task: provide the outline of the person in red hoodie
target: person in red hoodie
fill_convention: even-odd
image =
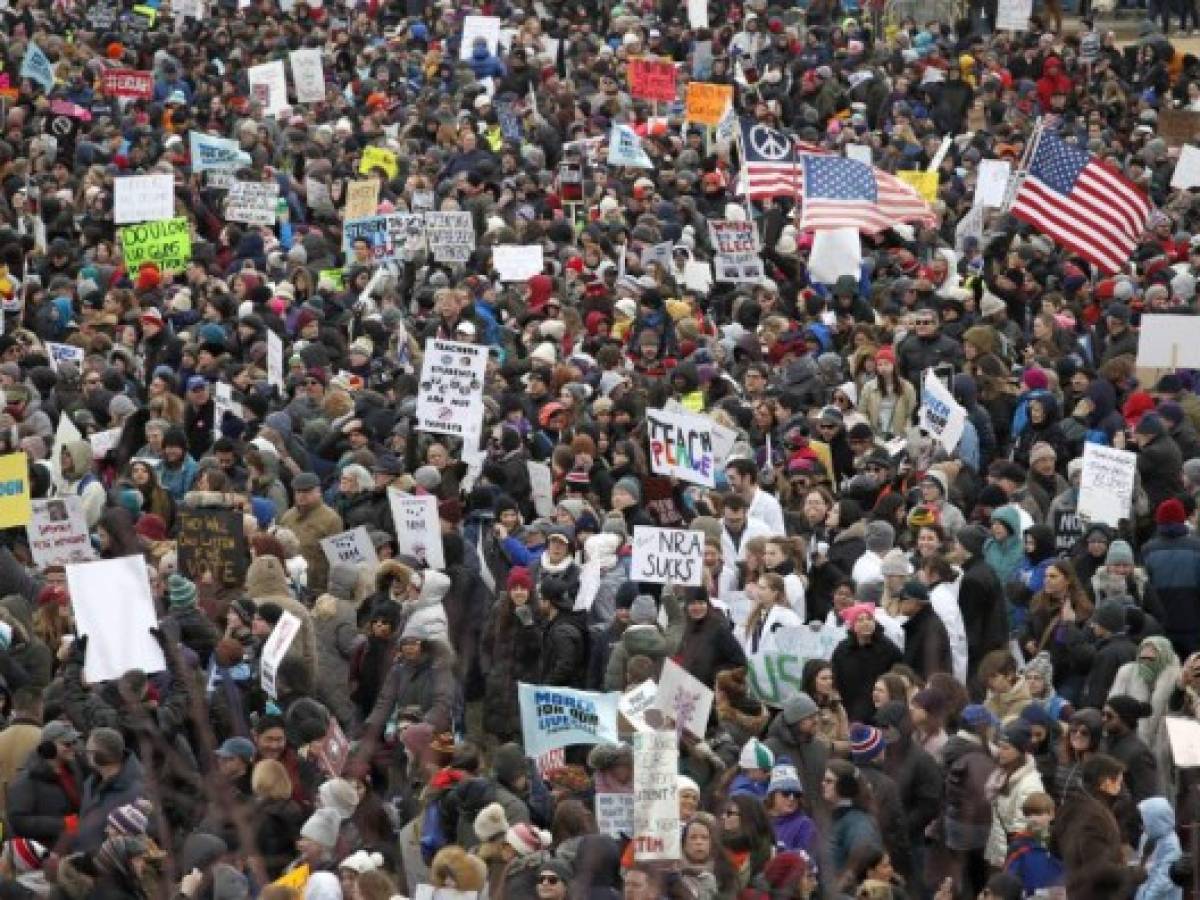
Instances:
[[[1064,73],[1062,61],[1057,57],[1052,56],[1044,62],[1042,77],[1037,81],[1036,88],[1038,98],[1042,111],[1050,111],[1052,98],[1056,94],[1063,94],[1069,96],[1072,91],[1072,83],[1070,78]]]

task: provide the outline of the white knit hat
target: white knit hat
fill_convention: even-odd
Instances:
[[[518,823],[508,829],[505,836],[506,843],[514,849],[519,856],[526,856],[547,848],[551,842],[551,836],[548,832],[538,829],[527,823]]]
[[[772,752],[767,746],[756,739],[752,737],[744,746],[739,757],[739,767],[743,769],[755,769],[770,770],[774,764],[774,756]]]
[[[309,839],[322,846],[331,849],[336,845],[340,828],[341,818],[335,810],[327,808],[322,808],[315,811],[306,821],[301,829],[300,836]]]
[[[499,803],[493,802],[481,810],[476,817],[474,823],[474,828],[476,835],[481,842],[487,842],[503,836],[507,833],[509,827],[503,807]]]

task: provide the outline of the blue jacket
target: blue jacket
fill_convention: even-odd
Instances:
[[[739,773],[730,785],[729,790],[729,795],[744,794],[753,796],[765,801],[769,781],[754,781],[744,773]]]
[[[1065,881],[1065,872],[1063,862],[1048,851],[1043,841],[1032,835],[1024,833],[1018,833],[1013,836],[1009,844],[1009,850],[1005,865],[1005,872],[1019,879],[1022,885],[1024,894],[1028,897],[1039,889],[1063,885]]]
[[[1142,819],[1144,830],[1139,846],[1139,854],[1144,860],[1147,876],[1135,895],[1135,900],[1183,900],[1183,890],[1174,884],[1170,877],[1170,866],[1182,856],[1181,845],[1175,830],[1175,814],[1165,797],[1148,797],[1137,805]]]
[[[159,471],[159,480],[163,487],[176,502],[181,502],[186,494],[190,491],[198,475],[198,465],[190,455],[185,455],[179,468],[173,469],[163,464]]]

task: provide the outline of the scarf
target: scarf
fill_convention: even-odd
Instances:
[[[1155,657],[1153,661],[1143,661],[1140,657],[1140,649],[1136,665],[1138,676],[1147,687],[1152,689],[1161,673],[1177,661],[1175,653],[1168,639],[1161,636],[1155,636],[1144,639],[1141,646],[1151,645],[1155,651]]]

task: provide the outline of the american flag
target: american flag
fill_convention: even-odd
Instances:
[[[1130,181],[1093,157],[1083,149],[1070,146],[1053,132],[1042,132],[1029,162],[1028,169],[1013,198],[1011,213],[1108,273],[1119,271],[1129,259],[1146,225],[1152,207],[1144,194]]]
[[[762,200],[777,197],[799,198],[802,182],[802,159],[804,154],[826,152],[817,146],[805,143],[784,132],[756,122],[741,120],[740,125],[740,148],[745,189],[750,200]]]
[[[803,159],[803,206],[800,229],[819,229],[854,228],[869,234],[881,231],[898,222],[915,222],[927,225],[936,224],[937,218],[929,206],[913,188],[891,175],[859,161],[831,155],[805,155]]]

